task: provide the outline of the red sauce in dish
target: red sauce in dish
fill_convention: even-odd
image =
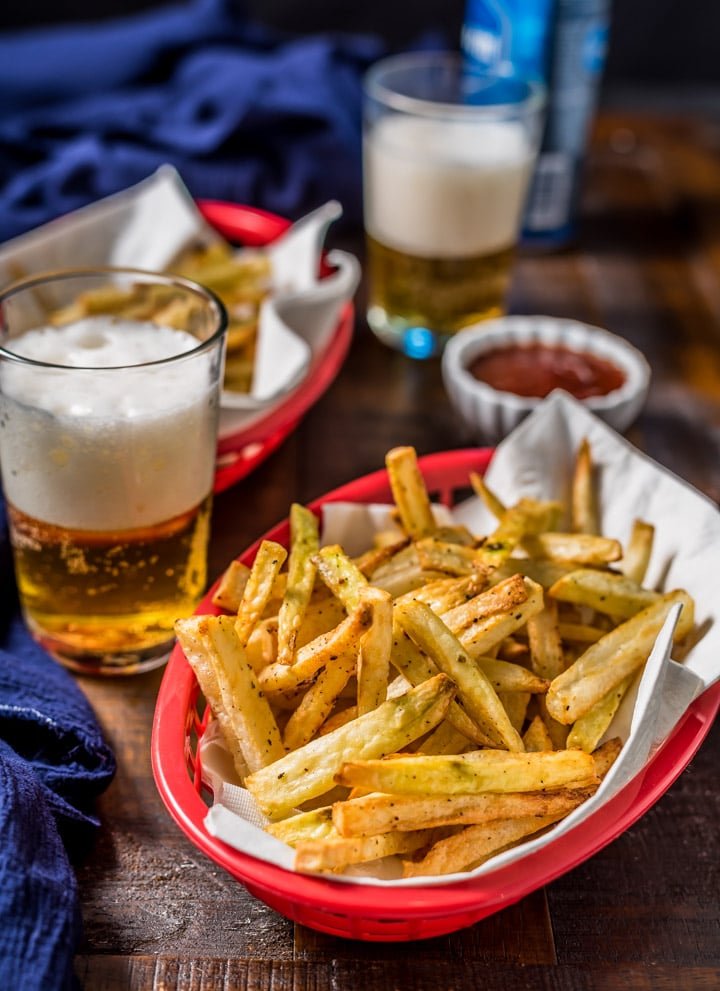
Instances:
[[[498,390],[513,393],[520,396],[543,398],[555,389],[563,389],[579,399],[608,394],[624,385],[625,376],[622,370],[607,360],[586,352],[577,352],[560,345],[529,344],[525,345],[511,345],[493,350],[479,356],[467,368],[474,377]]]

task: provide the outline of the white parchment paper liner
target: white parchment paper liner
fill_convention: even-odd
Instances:
[[[685,587],[696,600],[696,622],[705,632],[681,666],[670,659],[672,634],[680,607],[670,613],[634,691],[627,695],[605,737],[619,736],[625,741],[621,754],[594,797],[543,834],[493,858],[474,871],[440,877],[387,878],[398,866],[382,861],[383,876],[369,864],[346,875],[322,875],[332,881],[380,885],[422,886],[463,881],[512,863],[574,829],[634,778],[676,725],[694,698],[720,677],[720,628],[717,622],[716,588],[720,539],[720,513],[708,499],[637,450],[565,393],[554,393],[498,447],[487,475],[491,487],[509,504],[523,496],[566,499],[575,453],[583,437],[588,437],[598,467],[602,532],[625,541],[636,516],[656,525],[655,543],[646,585],[666,589]],[[248,792],[234,783],[231,765],[217,761],[223,746],[211,735],[202,745],[202,762],[216,799],[204,822],[209,832],[230,845],[259,858],[292,869],[293,851],[261,831],[264,819]],[[373,527],[382,526],[382,509],[332,504],[324,509],[323,540],[327,543],[341,542],[354,554],[367,547]],[[488,532],[495,524],[479,500],[473,498],[455,509],[454,516],[478,533]]]
[[[253,383],[250,394],[222,392],[220,434],[222,438],[248,426],[265,414],[304,379],[314,357],[327,346],[343,306],[354,294],[361,273],[355,257],[343,251],[329,252],[328,261],[335,271],[323,279],[317,279],[318,268],[327,229],[343,212],[340,204],[332,200],[295,224],[266,250],[272,262],[272,294],[261,306]],[[0,286],[29,274],[63,268],[99,267],[104,265],[162,271],[189,245],[211,243],[219,237],[201,215],[175,169],[167,164],[141,183],[67,215],[6,243],[0,249]]]

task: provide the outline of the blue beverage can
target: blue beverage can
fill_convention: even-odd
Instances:
[[[610,0],[468,0],[461,42],[468,72],[495,70],[504,75],[517,75],[544,82],[547,88],[547,104],[544,134],[525,209],[523,228],[523,243],[550,247],[561,246],[573,237],[584,154],[595,109],[609,32]]]

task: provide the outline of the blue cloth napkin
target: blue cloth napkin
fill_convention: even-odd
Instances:
[[[3,508],[0,500],[0,785],[0,989],[69,989],[76,986],[71,965],[80,933],[80,917],[77,885],[70,858],[85,849],[99,823],[93,811],[94,798],[111,782],[116,762],[104,740],[91,708],[70,675],[33,642],[19,616]]]
[[[279,39],[249,24],[233,0],[195,0],[190,5],[163,9],[115,21],[0,35],[0,241],[141,180],[166,161],[176,165],[193,195],[256,205],[294,218],[332,197],[341,201],[351,222],[359,219],[361,200],[361,79],[366,68],[381,52],[380,42],[361,36]]]

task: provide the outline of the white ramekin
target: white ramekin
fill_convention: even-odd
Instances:
[[[462,330],[447,343],[442,360],[442,374],[448,396],[464,422],[478,439],[488,443],[497,442],[522,421],[542,400],[500,391],[474,378],[468,369],[470,364],[483,353],[510,345],[539,343],[549,345],[563,345],[571,350],[593,354],[608,360],[623,371],[626,380],[620,388],[605,395],[582,400],[588,408],[620,433],[628,428],[638,415],[645,401],[650,381],[650,368],[643,355],[624,339],[605,330],[578,321],[541,316],[508,316],[484,322]]]

